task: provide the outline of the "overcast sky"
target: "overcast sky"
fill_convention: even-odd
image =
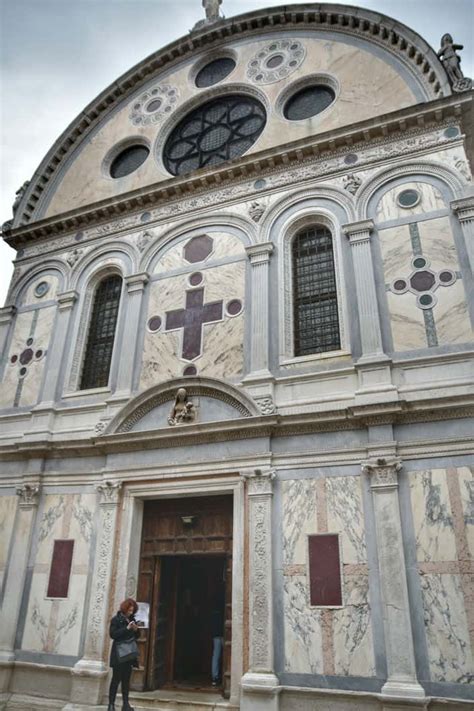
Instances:
[[[11,218],[11,208],[17,188],[30,178],[55,140],[83,108],[110,83],[135,64],[164,45],[185,34],[204,16],[201,0],[0,0],[1,78],[0,92],[1,126],[0,223]],[[356,5],[378,11],[393,17],[412,28],[427,40],[436,51],[442,34],[449,31],[457,42],[466,45],[462,55],[462,67],[466,76],[474,77],[473,56],[474,0],[361,0],[357,3],[338,0],[339,4]],[[296,4],[302,0],[273,1],[269,0],[224,0],[221,8],[226,17],[269,6]],[[15,251],[1,241],[0,246],[0,306],[4,303]]]

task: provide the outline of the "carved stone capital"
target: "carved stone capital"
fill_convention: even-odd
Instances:
[[[104,481],[103,483],[96,486],[96,489],[99,495],[99,506],[113,505],[117,505],[119,501],[120,491],[122,486],[121,482],[113,481]]]
[[[37,506],[39,501],[40,487],[39,485],[34,485],[26,483],[16,489],[16,493],[19,497],[19,507],[28,509],[32,508]]]
[[[474,195],[455,200],[450,202],[450,207],[456,214],[458,218],[461,223],[466,222],[470,222],[474,221]]]
[[[143,291],[149,279],[148,273],[142,272],[125,277],[125,281],[127,288],[129,294]]]
[[[0,325],[10,323],[16,313],[16,308],[13,304],[0,308]]]
[[[374,226],[374,221],[369,219],[343,225],[341,226],[344,233],[348,238],[351,244],[353,244],[370,240],[370,236]]]
[[[276,413],[277,409],[271,394],[255,397],[255,401],[262,415],[271,415]]]
[[[246,252],[250,261],[251,265],[257,265],[269,262],[272,253],[274,249],[274,246],[272,242],[263,242],[265,243],[256,244],[246,248]]]
[[[64,311],[62,310],[67,310],[72,308],[78,297],[78,293],[74,290],[69,290],[58,295],[57,299],[58,305],[59,310]]]
[[[276,477],[276,472],[273,470],[264,471],[257,469],[252,472],[243,472],[241,476],[247,483],[249,496],[264,495],[272,495],[273,485],[273,481]]]
[[[363,473],[368,474],[370,478],[370,484],[372,489],[379,489],[394,488],[398,487],[398,472],[402,469],[402,464],[400,459],[396,457],[392,457],[380,458],[372,458],[361,464]]]

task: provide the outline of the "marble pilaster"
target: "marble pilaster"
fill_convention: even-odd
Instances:
[[[9,330],[12,322],[16,313],[16,306],[11,305],[0,308],[0,358],[2,357],[6,346]]]
[[[249,378],[256,380],[271,377],[268,367],[269,349],[269,268],[270,258],[273,251],[273,244],[269,242],[249,246],[246,250],[251,266],[251,292],[252,296],[251,307],[251,327],[250,370]]]
[[[398,473],[402,466],[400,460],[392,456],[369,459],[362,464],[362,470],[369,477],[373,498],[376,532],[376,540],[382,601],[388,675],[387,681],[382,688],[383,695],[418,699],[424,697],[424,690],[417,681],[410,613],[398,493]]]
[[[383,350],[374,274],[374,269],[371,251],[370,238],[374,225],[373,220],[365,220],[341,226],[349,240],[353,261],[356,285],[362,352],[362,358],[372,358],[383,355]]]
[[[8,691],[13,662],[15,657],[14,652],[15,639],[22,597],[19,593],[24,587],[32,535],[38,504],[40,491],[39,478],[30,476],[16,491],[19,498],[18,508],[12,535],[13,548],[10,557],[10,564],[5,583],[3,605],[5,610],[8,610],[8,615],[4,615],[0,629],[0,693]]]
[[[88,620],[83,657],[77,662],[72,671],[73,678],[70,703],[64,709],[94,708],[100,702],[103,684],[108,672],[108,666],[104,661],[104,657],[107,640],[108,609],[114,556],[113,551],[117,516],[120,498],[121,482],[105,481],[96,487],[99,497],[99,510],[98,537],[91,588],[90,606],[88,612]]]
[[[455,200],[450,203],[450,207],[456,214],[463,230],[464,237],[472,273],[474,274],[474,195]]]
[[[125,319],[127,326],[127,342],[122,350],[120,360],[117,385],[117,391],[114,397],[119,397],[128,396],[132,387],[132,380],[138,329],[140,321],[140,312],[144,291],[149,278],[148,274],[144,272],[131,275],[125,278],[125,281],[128,293],[128,299]]]
[[[274,671],[273,632],[272,560],[272,505],[274,472],[256,470],[252,473],[243,475],[247,482],[247,490],[249,505],[249,669],[242,678],[242,690],[241,711],[247,711],[277,711],[280,686]]]

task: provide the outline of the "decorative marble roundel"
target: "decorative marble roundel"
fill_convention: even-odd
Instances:
[[[156,86],[146,91],[133,101],[129,117],[134,126],[144,126],[157,123],[172,112],[176,105],[179,95],[178,89],[169,85],[163,85],[161,86]]]
[[[247,72],[247,77],[256,84],[271,84],[287,77],[300,67],[304,60],[306,55],[306,51],[303,45],[297,40],[275,40],[257,53],[248,63]]]
[[[36,286],[34,290],[35,295],[38,299],[42,297],[48,292],[50,287],[49,283],[45,281],[40,281]]]

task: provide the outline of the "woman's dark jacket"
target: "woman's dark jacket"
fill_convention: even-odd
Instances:
[[[120,611],[111,619],[109,633],[111,638],[114,640],[112,645],[110,657],[110,666],[112,667],[119,664],[116,651],[117,641],[137,639],[140,635],[140,630],[135,631],[127,629],[129,622],[135,622],[134,617],[128,618]],[[132,664],[138,668],[138,660]]]

